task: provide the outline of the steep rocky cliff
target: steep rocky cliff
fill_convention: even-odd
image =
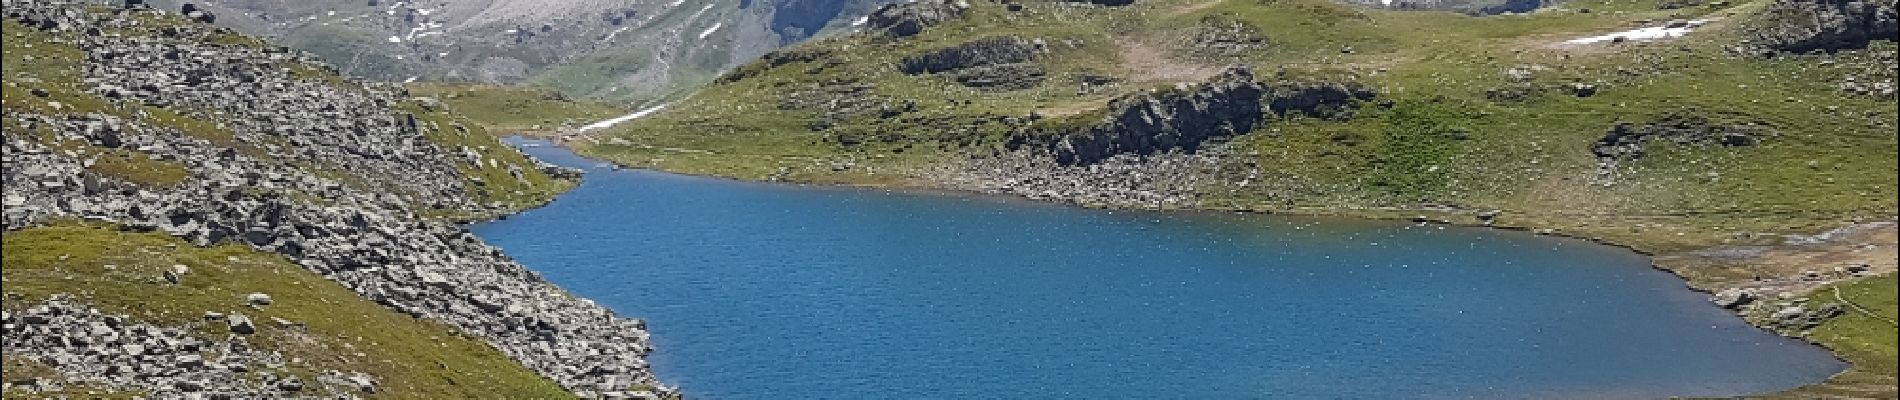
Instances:
[[[14,237],[80,220],[111,224],[129,232],[157,232],[200,246],[235,244],[277,255],[385,307],[487,342],[501,353],[563,387],[584,395],[666,396],[643,358],[649,350],[644,324],[569,295],[480,240],[454,221],[493,216],[544,201],[577,178],[576,173],[527,159],[474,126],[442,112],[434,99],[408,97],[402,88],[347,79],[306,53],[276,47],[220,28],[137,6],[101,7],[49,0],[8,0],[6,4],[5,165],[4,220],[9,242],[8,288],[36,283],[12,280],[29,265],[14,265]],[[84,363],[45,362],[67,380],[169,397],[191,392],[267,398],[288,389],[249,379],[182,382],[168,386]],[[15,341],[60,334],[57,330],[17,330],[9,314],[6,356],[48,361],[63,349],[38,345],[15,346]],[[175,364],[186,372],[242,373],[246,359],[228,352],[205,361]],[[137,290],[160,290],[199,278],[182,265]],[[233,339],[297,325],[256,323],[231,315]],[[103,333],[66,332],[89,346],[118,346]],[[8,297],[7,310],[44,300]],[[85,287],[49,290],[87,297]],[[55,309],[85,308],[55,301]],[[379,378],[358,373],[365,383]]]

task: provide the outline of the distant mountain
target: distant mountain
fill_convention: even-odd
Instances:
[[[804,40],[831,29],[845,27],[887,0],[410,0],[207,0],[190,2],[219,16],[217,23],[319,55],[348,74],[385,81],[459,81],[502,84],[531,83],[555,87],[570,96],[641,102],[679,95],[710,80],[719,73],[780,47]],[[154,5],[175,9],[188,1],[159,0]]]

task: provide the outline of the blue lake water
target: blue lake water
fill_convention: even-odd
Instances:
[[[612,171],[553,146],[524,149],[545,161],[589,169],[585,183],[548,206],[473,228],[475,232],[572,292],[649,322],[657,349],[650,359],[661,378],[699,399],[874,398],[1641,398],[1736,395],[1778,390],[1818,382],[1845,367],[1822,349],[1753,329],[1630,251],[1578,241],[1504,231],[1365,221],[1206,213],[1111,212],[1008,199],[739,182],[636,170]]]

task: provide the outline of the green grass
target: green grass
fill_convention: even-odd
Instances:
[[[421,83],[407,85],[412,95],[436,98],[448,106],[450,110],[482,124],[490,131],[511,133],[518,132],[549,132],[565,126],[575,127],[627,113],[619,108],[597,103],[569,99],[553,89],[523,86],[505,86],[474,84]]]
[[[1900,320],[1900,300],[1895,299],[1900,276],[1890,274],[1880,277],[1864,279],[1822,288],[1809,294],[1810,301],[1822,304],[1839,303],[1834,293],[1838,287],[1840,298],[1873,312],[1876,317],[1851,308],[1842,316],[1829,320],[1809,332],[1806,338],[1829,348],[1854,365],[1851,369],[1825,383],[1805,387],[1780,395],[1791,398],[1811,398],[1823,396],[1846,396],[1875,397],[1884,396],[1880,392],[1864,389],[1886,387],[1885,396],[1892,396],[1900,369],[1896,360],[1900,358],[1900,344],[1895,343],[1900,332],[1890,321]]]
[[[259,332],[247,340],[261,349],[279,351],[297,360],[275,373],[302,376],[307,383],[316,372],[331,369],[369,373],[377,378],[381,398],[563,398],[571,396],[552,382],[539,377],[483,342],[441,323],[409,317],[365,299],[338,284],[277,256],[232,243],[200,248],[164,234],[123,232],[107,226],[65,223],[4,233],[4,248],[5,308],[18,311],[57,293],[67,293],[108,313],[129,315],[134,322],[171,326],[197,326],[193,331],[208,339],[223,339],[222,327],[202,324],[204,312],[243,313],[259,323]],[[251,292],[271,294],[275,303],[256,311],[245,306],[244,297]],[[167,284],[160,276],[175,263],[190,267],[179,285]],[[281,318],[305,325],[301,329],[277,327],[270,318]]]
[[[1245,187],[1202,187],[1204,208],[1313,212],[1361,209],[1502,209],[1511,211],[1505,225],[1531,226],[1602,238],[1657,252],[1744,241],[1747,233],[1821,230],[1855,218],[1891,217],[1896,206],[1896,112],[1890,101],[1841,95],[1828,81],[1857,67],[1821,64],[1807,57],[1737,58],[1722,48],[1741,36],[1739,22],[1767,0],[1748,2],[1721,11],[1702,8],[1660,11],[1649,1],[1617,0],[1555,8],[1526,15],[1477,17],[1447,12],[1408,12],[1355,8],[1318,0],[1152,1],[1123,9],[1088,9],[1029,2],[1027,11],[1011,15],[999,5],[977,3],[967,16],[901,40],[864,35],[830,38],[784,51],[821,54],[812,61],[751,64],[666,111],[619,127],[604,144],[581,146],[582,153],[636,166],[751,179],[771,176],[803,181],[904,184],[907,174],[959,156],[996,151],[1008,128],[993,121],[1035,113],[1090,116],[1114,97],[1173,83],[1153,76],[1157,70],[1250,63],[1266,81],[1356,81],[1379,89],[1394,109],[1362,108],[1351,121],[1277,120],[1237,140],[1245,151],[1258,153],[1263,178]],[[907,76],[891,67],[901,59],[974,39],[1000,35],[1042,39],[1052,50],[1034,62],[1049,71],[1048,81],[1036,89],[993,93],[959,87],[942,74]],[[1612,184],[1604,185],[1589,145],[1617,122],[1642,122],[1671,112],[1694,112],[1727,122],[1764,124],[1780,133],[1757,146],[1740,148],[1652,146],[1648,158],[1627,165]],[[1557,45],[1566,39],[1625,29],[1635,21],[1707,16],[1724,17],[1683,40],[1577,49]],[[1231,57],[1210,58],[1184,46],[1204,23],[1249,25],[1269,40],[1268,48]],[[853,86],[865,86],[865,110],[912,100],[918,110],[890,118],[867,111],[848,116],[821,132],[810,127],[838,104],[815,104]],[[1124,79],[1116,89],[1078,94],[1074,80],[1085,73]],[[1531,96],[1521,101],[1492,101],[1486,91],[1528,85]],[[1162,62],[1125,60],[1126,44],[1148,45]],[[1572,82],[1595,84],[1601,93],[1581,99],[1561,90]],[[880,172],[874,178],[855,169],[835,171],[828,165],[847,159]],[[1511,68],[1536,69],[1527,83],[1514,82],[1504,73]]]

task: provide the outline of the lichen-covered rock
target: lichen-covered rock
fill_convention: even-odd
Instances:
[[[1830,51],[1865,48],[1870,41],[1881,40],[1891,41],[1900,40],[1900,9],[1894,0],[1778,0],[1758,13],[1749,23],[1749,46],[1759,51],[1804,53],[1814,51]]]

